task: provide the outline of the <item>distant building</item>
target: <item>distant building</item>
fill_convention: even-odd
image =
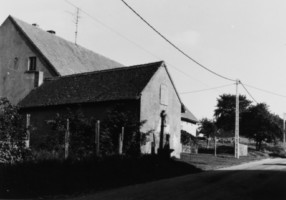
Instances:
[[[56,113],[64,113],[68,107],[74,110],[80,106],[86,116],[91,116],[99,120],[104,119],[108,110],[118,103],[127,110],[137,114],[138,121],[147,120],[142,128],[143,132],[153,130],[154,134],[149,137],[147,143],[141,149],[143,153],[151,153],[151,145],[155,145],[155,151],[159,146],[161,123],[161,114],[163,110],[166,115],[164,130],[164,140],[170,136],[170,147],[174,149],[173,156],[180,157],[182,146],[180,142],[181,118],[181,112],[186,111],[184,107],[164,62],[158,62],[126,67],[119,63],[56,36],[54,31],[45,32],[37,26],[30,25],[16,18],[9,16],[0,27],[0,96],[6,97],[14,104],[19,104],[23,113],[29,113],[31,117],[31,125],[35,128],[30,134],[39,134],[47,129],[46,121],[54,118]]]
[[[181,130],[183,130],[196,137],[197,136],[198,120],[189,110],[190,109],[185,108],[185,109],[186,110],[182,111],[181,118]]]

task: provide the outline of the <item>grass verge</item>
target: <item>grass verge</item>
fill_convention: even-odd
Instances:
[[[268,153],[265,153],[249,148],[248,152],[248,156],[242,156],[238,159],[234,157],[233,148],[234,147],[224,147],[226,148],[218,149],[218,153],[217,156],[214,156],[214,150],[212,149],[199,149],[199,154],[187,154],[185,153],[181,154],[181,160],[187,163],[205,171],[218,169],[219,168],[227,167],[240,164],[262,159],[267,158],[269,157]]]

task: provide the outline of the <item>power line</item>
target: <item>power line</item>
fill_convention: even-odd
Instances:
[[[246,84],[245,85],[249,87],[263,92],[277,96],[281,97],[286,98],[286,96],[284,95],[283,95],[269,91],[264,89],[258,88],[254,86]]]
[[[217,89],[225,87],[235,85],[233,83],[231,84],[223,85],[215,87],[205,89],[199,90],[190,91],[186,92],[182,92],[179,94],[185,94],[196,93],[206,91]]]
[[[258,103],[247,89],[244,84],[240,81],[240,83],[245,90],[248,94],[253,100],[255,102],[258,104]]]
[[[162,60],[158,56],[151,52],[146,49],[140,45],[129,39],[111,27],[107,25],[100,20],[91,15],[87,12],[81,8],[67,0],[65,0],[66,2],[77,9],[77,11],[80,11],[85,14],[89,17],[96,22],[100,24],[122,38],[131,43],[138,48],[144,51],[148,54],[156,58]],[[180,51],[181,50],[172,43],[144,19],[133,9],[123,0],[121,1],[127,6],[139,17],[149,26],[169,43],[173,46],[178,50]],[[258,103],[257,102],[250,93],[245,86],[251,87],[258,90],[278,96],[286,98],[286,96],[275,93],[246,84],[242,84],[242,85],[246,91],[256,103]],[[166,63],[177,71],[183,74],[187,77],[193,79],[202,83],[207,86],[207,84],[199,80],[192,77],[181,70],[170,63]],[[228,85],[225,85],[206,89],[193,91],[180,93],[180,94],[184,94],[193,93],[215,89],[226,87],[232,85],[232,84]],[[220,75],[207,68],[203,66],[192,58],[189,58],[193,61],[199,65],[212,73],[221,77]],[[222,77],[226,79],[232,81],[236,81],[235,80],[227,78],[228,77]],[[183,52],[182,52],[185,56],[190,57]]]
[[[91,19],[97,23],[98,23],[118,36],[122,38],[132,44],[136,47],[142,50],[146,53],[160,60],[162,60],[162,59],[153,53],[149,51],[137,43],[129,39],[125,36],[117,31],[111,27],[107,25],[97,18],[96,18],[81,8],[67,0],[65,0],[68,4],[78,9],[83,13],[85,14]],[[166,63],[177,71],[184,75],[185,76],[189,78],[197,81],[207,86],[209,85],[205,83],[200,80],[195,78],[191,76],[185,72],[184,72],[170,63],[168,62],[166,62]]]
[[[168,39],[153,26],[148,22],[137,12],[128,4],[123,0],[120,0],[136,15],[146,24],[162,38],[168,43],[172,46],[178,51],[188,58],[189,59],[204,69],[217,76],[224,79],[231,81],[235,81],[235,80],[224,76],[219,74],[208,68],[199,62],[194,59],[178,47]]]

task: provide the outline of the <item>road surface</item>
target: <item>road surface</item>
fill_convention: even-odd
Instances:
[[[239,199],[248,200],[255,199],[262,200],[267,199],[274,200],[281,199],[286,200],[286,159],[274,158],[276,159],[268,159],[264,160],[217,170],[184,176],[143,184],[134,185],[113,190],[105,191],[90,195],[74,198],[74,200],[89,200],[93,199],[100,200],[134,200],[141,200],[145,199],[152,200],[166,199],[173,200],[187,199],[202,200],[208,199],[215,200],[234,200]]]

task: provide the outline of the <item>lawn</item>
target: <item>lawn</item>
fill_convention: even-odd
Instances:
[[[238,159],[234,157],[233,149],[234,148],[229,146],[222,148],[218,148],[217,156],[214,156],[214,150],[212,149],[200,148],[198,152],[198,154],[191,154],[185,153],[181,154],[181,160],[205,171],[212,170],[225,167],[236,165],[261,159],[268,158],[269,157],[268,153],[264,153],[260,151],[257,151],[252,148],[248,148],[248,156],[242,156]]]

